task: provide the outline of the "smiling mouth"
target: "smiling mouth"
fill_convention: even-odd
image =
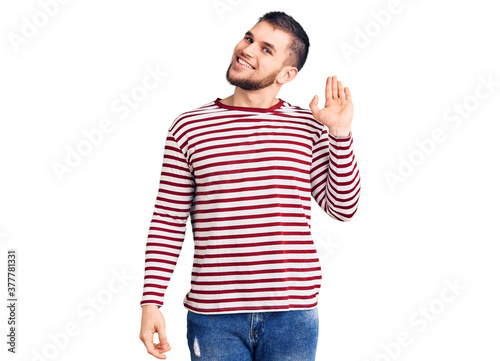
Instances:
[[[249,64],[239,57],[236,58],[236,63],[241,67],[252,70],[255,69],[254,67]]]

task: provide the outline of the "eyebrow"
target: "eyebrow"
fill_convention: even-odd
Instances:
[[[275,48],[272,44],[269,43],[264,41],[263,43],[268,47],[273,50],[273,51],[277,53],[277,52]],[[247,35],[253,37],[253,34],[249,31],[247,31],[245,35]]]

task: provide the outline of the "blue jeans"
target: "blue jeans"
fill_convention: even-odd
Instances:
[[[318,307],[307,310],[297,310],[209,315],[196,313],[188,310],[187,317],[187,339],[192,361],[279,361],[315,361],[319,328]]]

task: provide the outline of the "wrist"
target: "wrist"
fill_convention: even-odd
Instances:
[[[350,128],[337,128],[331,127],[333,128],[329,128],[329,133],[336,137],[341,137],[346,138],[350,136],[351,130]]]
[[[147,305],[142,305],[142,309],[145,310],[155,309],[159,309],[159,306],[155,304],[145,304]]]

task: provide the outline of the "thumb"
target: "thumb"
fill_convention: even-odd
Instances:
[[[317,118],[317,114],[319,111],[318,105],[319,99],[317,95],[315,95],[309,105],[309,106],[314,117]]]

